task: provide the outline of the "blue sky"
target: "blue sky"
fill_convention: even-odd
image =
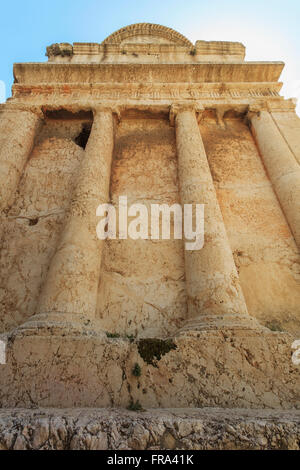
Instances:
[[[246,60],[282,60],[287,63],[281,79],[285,84],[283,92],[286,97],[297,96],[300,100],[300,0],[253,0],[249,1],[241,0],[152,0],[148,1],[138,0],[115,1],[87,0],[20,0],[8,1],[0,0],[0,82],[0,101],[4,99],[4,88],[6,88],[6,97],[10,97],[10,90],[12,83],[12,67],[14,62],[45,61],[46,46],[56,42],[100,42],[107,36],[121,27],[138,22],[149,22],[162,24],[173,28],[186,36],[193,42],[199,39],[237,41],[244,43],[247,49]]]

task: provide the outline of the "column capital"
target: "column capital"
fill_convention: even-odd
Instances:
[[[269,111],[268,106],[266,102],[260,102],[262,103],[257,103],[249,105],[248,108],[248,109],[245,115],[245,123],[249,126],[251,122],[253,117],[256,117],[254,116],[260,117],[262,111]]]
[[[8,103],[1,104],[0,107],[0,113],[20,113],[24,112],[31,113],[37,115],[40,119],[44,119],[44,115],[43,110],[41,106],[31,106],[33,105],[28,106],[20,104],[13,103],[7,102]]]
[[[169,118],[171,126],[175,126],[175,119],[179,112],[190,111],[195,113],[198,121],[200,120],[205,109],[203,106],[197,103],[193,102],[176,102],[171,105],[169,114]]]
[[[246,114],[246,121],[249,123],[254,116],[260,116],[261,112],[265,111],[270,113],[275,112],[295,112],[296,105],[294,99],[290,99],[286,100],[281,98],[280,99],[271,101],[267,101],[257,102],[248,106],[248,110]]]
[[[109,105],[99,105],[93,106],[91,110],[92,110],[94,117],[94,118],[98,115],[103,112],[109,112],[116,117],[119,122],[121,118],[121,112],[120,107],[112,104],[111,106]]]
[[[297,104],[297,100],[296,98],[284,99],[283,98],[276,100],[267,102],[267,107],[269,112],[295,112],[295,111]]]

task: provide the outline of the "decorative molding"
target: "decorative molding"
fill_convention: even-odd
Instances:
[[[235,100],[243,99],[272,98],[278,98],[281,84],[276,83],[274,84],[266,83],[264,88],[261,83],[255,84],[234,84],[221,86],[215,83],[198,84],[186,83],[171,84],[165,83],[147,83],[141,84],[129,83],[109,84],[105,83],[87,84],[55,84],[45,84],[27,85],[17,84],[13,85],[13,98],[29,99],[39,96],[67,96],[71,99],[87,97],[98,99],[109,99],[113,100],[132,99],[138,100],[143,99],[159,100],[170,99],[198,100],[205,99],[222,99],[227,98]]]
[[[124,41],[129,38],[137,37],[146,35],[156,37],[163,38],[173,43],[191,48],[193,48],[193,44],[185,37],[183,35],[172,29],[158,24],[144,23],[136,23],[120,29],[109,36],[102,42],[102,45],[107,44],[120,44]]]

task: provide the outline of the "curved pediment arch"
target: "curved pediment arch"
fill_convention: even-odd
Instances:
[[[109,36],[101,44],[122,44],[136,42],[176,44],[177,46],[193,47],[193,44],[184,36],[171,28],[156,24],[146,23],[136,23],[120,29]]]

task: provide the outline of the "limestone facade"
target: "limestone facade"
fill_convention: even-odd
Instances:
[[[281,98],[279,80],[284,64],[280,62],[245,62],[245,47],[239,43],[197,41],[195,45],[179,33],[160,25],[138,24],[121,29],[99,44],[56,44],[47,48],[48,63],[15,64],[12,97],[0,107],[0,207],[1,211],[0,332],[7,345],[7,365],[0,366],[1,406],[125,406],[131,401],[154,407],[230,406],[291,408],[300,406],[299,367],[291,362],[291,344],[300,334],[300,118],[296,115],[294,101]],[[186,251],[182,240],[98,240],[96,234],[96,207],[102,203],[116,204],[120,195],[127,195],[129,203],[205,204],[205,244],[200,251]],[[131,372],[135,364],[141,365],[142,375],[138,380]]]

